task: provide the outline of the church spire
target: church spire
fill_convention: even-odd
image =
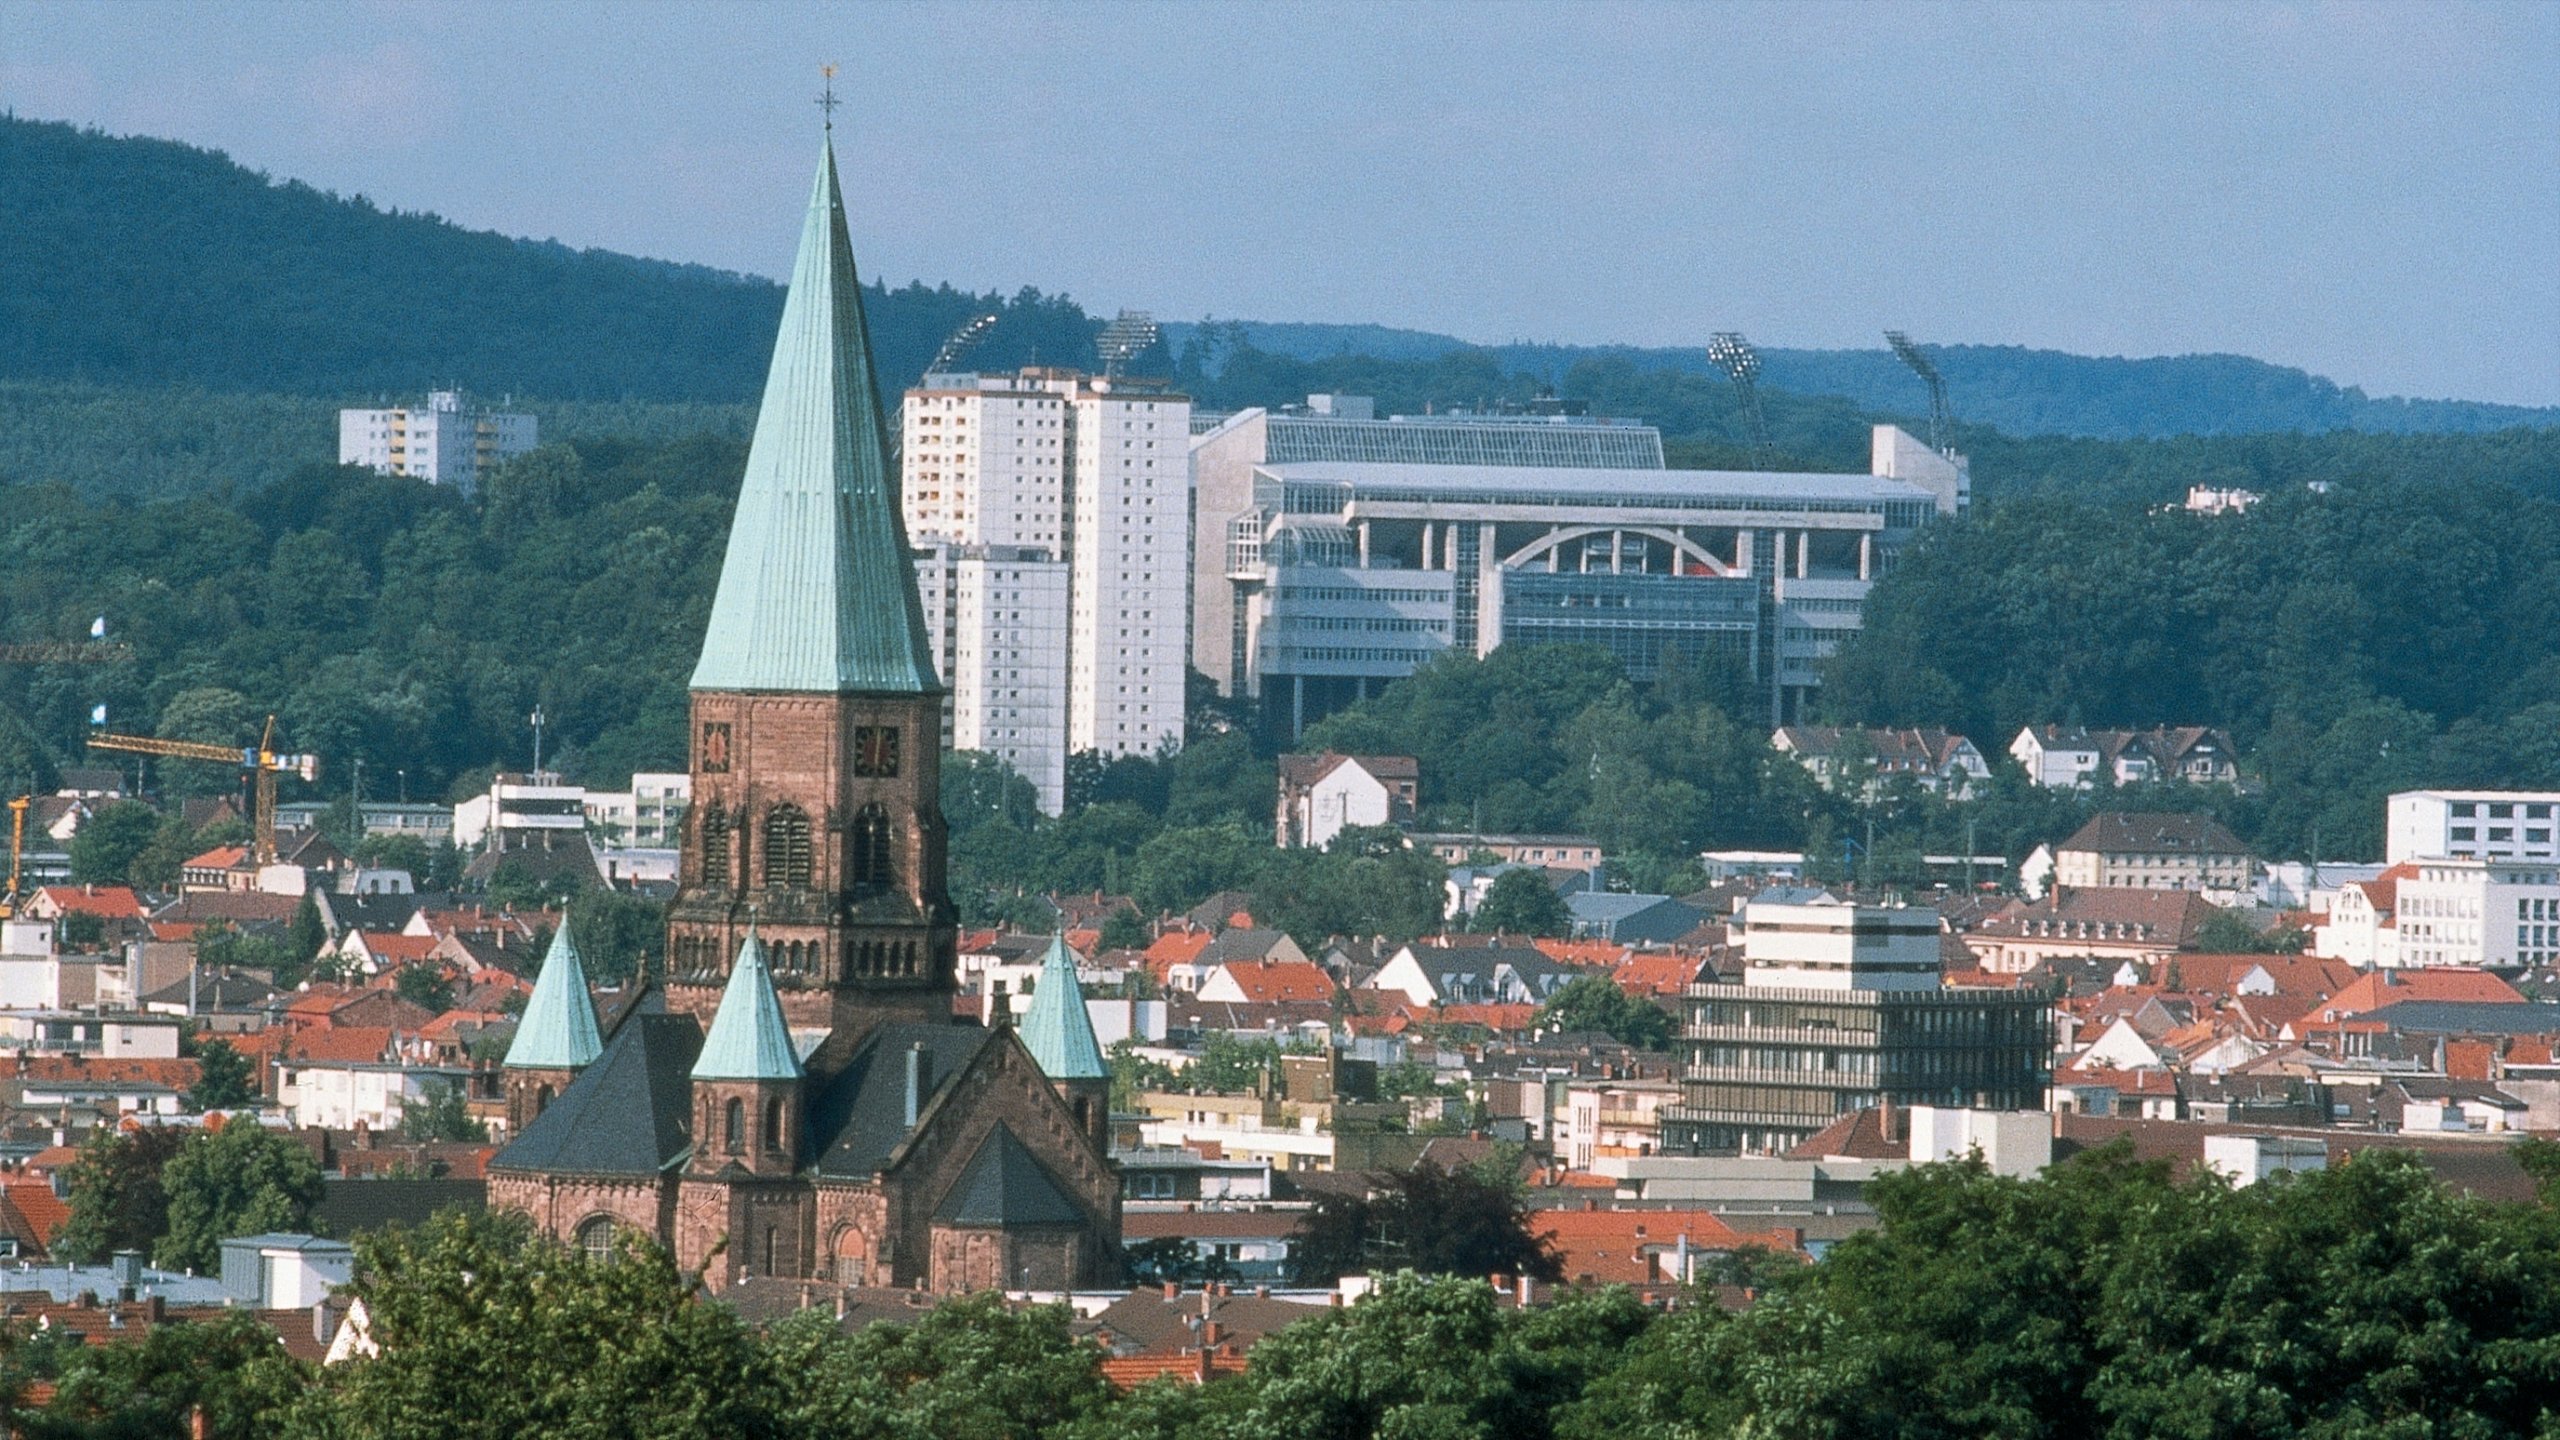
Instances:
[[[693,1080],[788,1081],[801,1079],[803,1071],[764,960],[763,946],[751,925],[741,946],[721,1000],[690,1076]]]
[[[1110,1073],[1094,1032],[1074,964],[1061,935],[1053,936],[1031,1003],[1018,1034],[1045,1075],[1054,1081],[1106,1079]]]
[[[774,691],[921,694],[939,691],[893,482],[862,303],[830,138],[821,155],[705,640],[690,686],[697,691]]]
[[[552,940],[503,1065],[512,1069],[583,1069],[601,1054],[602,1043],[580,955],[571,937],[569,922],[565,914]]]

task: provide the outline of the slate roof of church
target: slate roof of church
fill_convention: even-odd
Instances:
[[[935,1220],[960,1225],[1005,1226],[1082,1225],[1086,1216],[1062,1191],[1010,1129],[999,1122],[985,1137],[958,1181],[934,1210]]]
[[[910,1131],[904,1118],[906,1055],[912,1046],[923,1045],[930,1060],[929,1088],[919,1107],[919,1114],[978,1056],[979,1050],[994,1039],[994,1032],[970,1026],[891,1024],[876,1029],[846,1067],[815,1100],[809,1132],[819,1149],[818,1173],[834,1178],[867,1178],[877,1173]]]
[[[622,1023],[600,1057],[490,1162],[492,1169],[599,1175],[653,1176],[680,1160],[689,1151],[690,1072],[703,1042],[697,1022],[688,1015],[643,1012]]]
[[[894,487],[857,276],[831,143],[823,148],[700,659],[690,682],[695,690],[924,693],[939,692]]]

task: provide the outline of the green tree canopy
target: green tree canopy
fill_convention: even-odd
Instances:
[[[1628,994],[1606,975],[1579,975],[1558,988],[1540,1008],[1535,1019],[1539,1027],[1568,1032],[1602,1032],[1636,1049],[1657,1050],[1667,1049],[1674,1029],[1671,1014],[1648,999]]]
[[[169,1204],[163,1170],[189,1140],[192,1132],[177,1126],[148,1126],[125,1132],[108,1126],[93,1130],[64,1176],[69,1215],[55,1238],[55,1250],[85,1263],[97,1263],[118,1250],[152,1251],[169,1228]]]
[[[167,1196],[167,1227],[155,1249],[155,1262],[164,1269],[215,1270],[223,1239],[256,1233],[308,1231],[322,1188],[319,1166],[308,1149],[295,1139],[267,1131],[251,1118],[241,1117],[190,1139],[164,1166],[161,1180]]]
[[[1540,937],[1561,937],[1571,930],[1571,915],[1565,901],[1542,871],[1532,868],[1509,869],[1495,878],[1469,921],[1468,929],[1480,933],[1499,933]]]

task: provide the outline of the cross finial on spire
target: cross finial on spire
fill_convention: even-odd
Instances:
[[[824,128],[831,133],[833,112],[841,102],[834,94],[832,82],[838,67],[833,63],[822,64],[822,72],[825,82],[821,95],[816,102],[824,115]]]

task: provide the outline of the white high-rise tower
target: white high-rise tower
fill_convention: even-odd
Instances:
[[[1067,755],[1075,751],[1144,756],[1182,742],[1187,634],[1189,400],[1157,388],[1065,370],[1035,368],[999,375],[935,373],[904,397],[901,494],[938,661],[949,688],[952,747],[996,753],[1032,782],[1053,814],[1063,805]]]

